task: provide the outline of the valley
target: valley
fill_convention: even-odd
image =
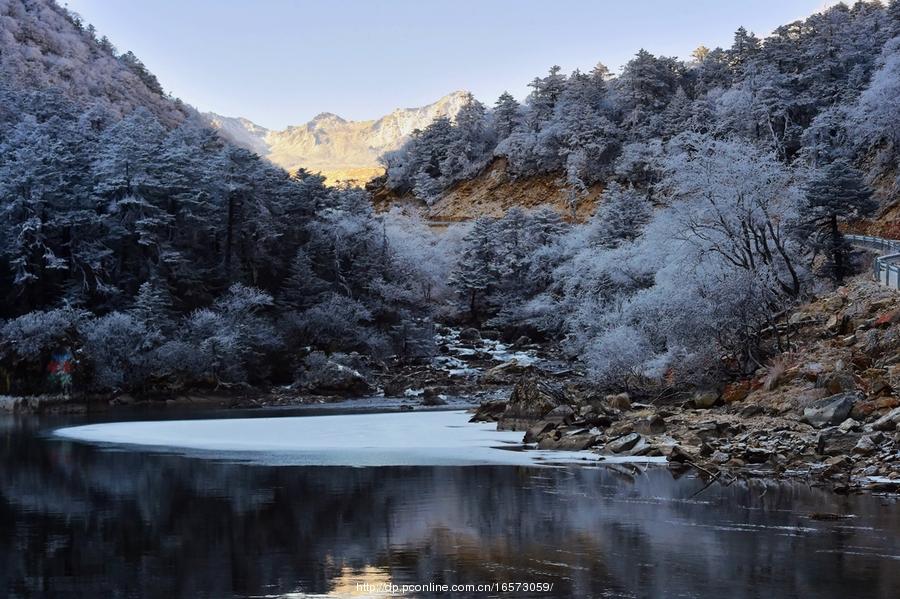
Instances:
[[[717,47],[697,46],[686,24],[658,23],[666,2],[623,18],[640,42],[611,69],[600,62],[513,78],[538,50],[548,63],[576,47],[596,61],[594,42],[612,43],[620,27],[589,40],[538,30],[511,31],[518,16],[549,20],[548,7],[528,2],[505,14],[492,2],[478,8],[490,36],[451,30],[439,4],[379,4],[379,33],[402,32],[403,44],[371,43],[349,25],[371,5],[338,15],[323,3],[229,3],[207,12],[192,3],[83,6],[149,56],[118,48],[85,16],[53,0],[0,0],[0,523],[0,596],[376,597],[372,584],[409,597],[436,596],[435,585],[459,585],[453,596],[512,594],[538,597],[895,596],[900,506],[900,302],[893,251],[900,242],[900,0],[803,8],[761,36],[736,22],[744,6],[727,6],[727,24],[702,20]],[[208,107],[218,98],[258,98],[228,116],[199,109],[164,87],[170,80]],[[694,46],[679,57],[659,52],[660,26]],[[469,75],[478,94],[457,90],[420,107],[385,109],[466,85]],[[608,18],[583,2],[569,27]],[[328,101],[371,119],[354,121],[316,107]],[[184,26],[198,49],[190,58],[177,50]],[[303,27],[280,39],[273,33],[286,22]],[[299,124],[269,130],[247,117],[263,122]],[[449,39],[452,52],[427,49]],[[348,63],[355,77],[335,80]],[[511,50],[527,36],[528,52]]]

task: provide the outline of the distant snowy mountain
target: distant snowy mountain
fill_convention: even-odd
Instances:
[[[425,107],[398,109],[376,120],[350,121],[330,113],[321,113],[305,124],[278,131],[266,129],[244,118],[222,116],[210,112],[205,115],[209,122],[231,141],[255,152],[291,172],[299,168],[321,172],[332,182],[342,180],[364,181],[383,172],[377,160],[379,156],[402,145],[415,129],[422,129],[439,116],[454,117],[465,103],[468,93],[464,91],[456,91]]]

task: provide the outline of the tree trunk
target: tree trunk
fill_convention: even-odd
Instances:
[[[831,216],[832,256],[834,267],[835,279],[838,285],[842,284],[844,275],[843,252],[841,245],[841,235],[838,229],[837,216],[835,212]]]
[[[235,215],[235,204],[233,194],[229,192],[228,203],[225,250],[224,263],[226,279],[231,282],[231,264],[233,248],[233,234]]]

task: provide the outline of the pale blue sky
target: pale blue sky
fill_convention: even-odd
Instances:
[[[451,1],[405,0],[146,0],[59,0],[108,37],[120,51],[132,50],[158,77],[165,89],[200,109],[247,118],[272,129],[305,122],[319,112],[332,112],[351,119],[375,118],[398,107],[424,105],[455,89],[467,89],[490,105],[504,89],[521,99],[527,92],[527,83],[555,63],[567,70],[589,70],[600,60],[616,72],[641,46],[656,54],[684,57],[700,44],[729,46],[734,31],[740,24],[762,36],[780,25],[819,11],[829,0],[619,0],[455,0]]]

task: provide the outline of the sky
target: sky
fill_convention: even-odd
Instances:
[[[734,30],[741,25],[763,37],[778,26],[820,11],[829,0],[616,0],[128,0],[58,0],[110,39],[120,52],[132,50],[158,78],[166,90],[203,111],[248,118],[261,126],[278,129],[306,122],[320,112],[330,112],[352,120],[374,119],[399,107],[423,106],[454,90],[467,90],[489,105],[506,89],[520,100],[528,93],[527,83],[556,63],[565,71],[588,70],[601,61],[615,73],[642,47],[657,55],[687,57],[698,45],[730,47]]]

